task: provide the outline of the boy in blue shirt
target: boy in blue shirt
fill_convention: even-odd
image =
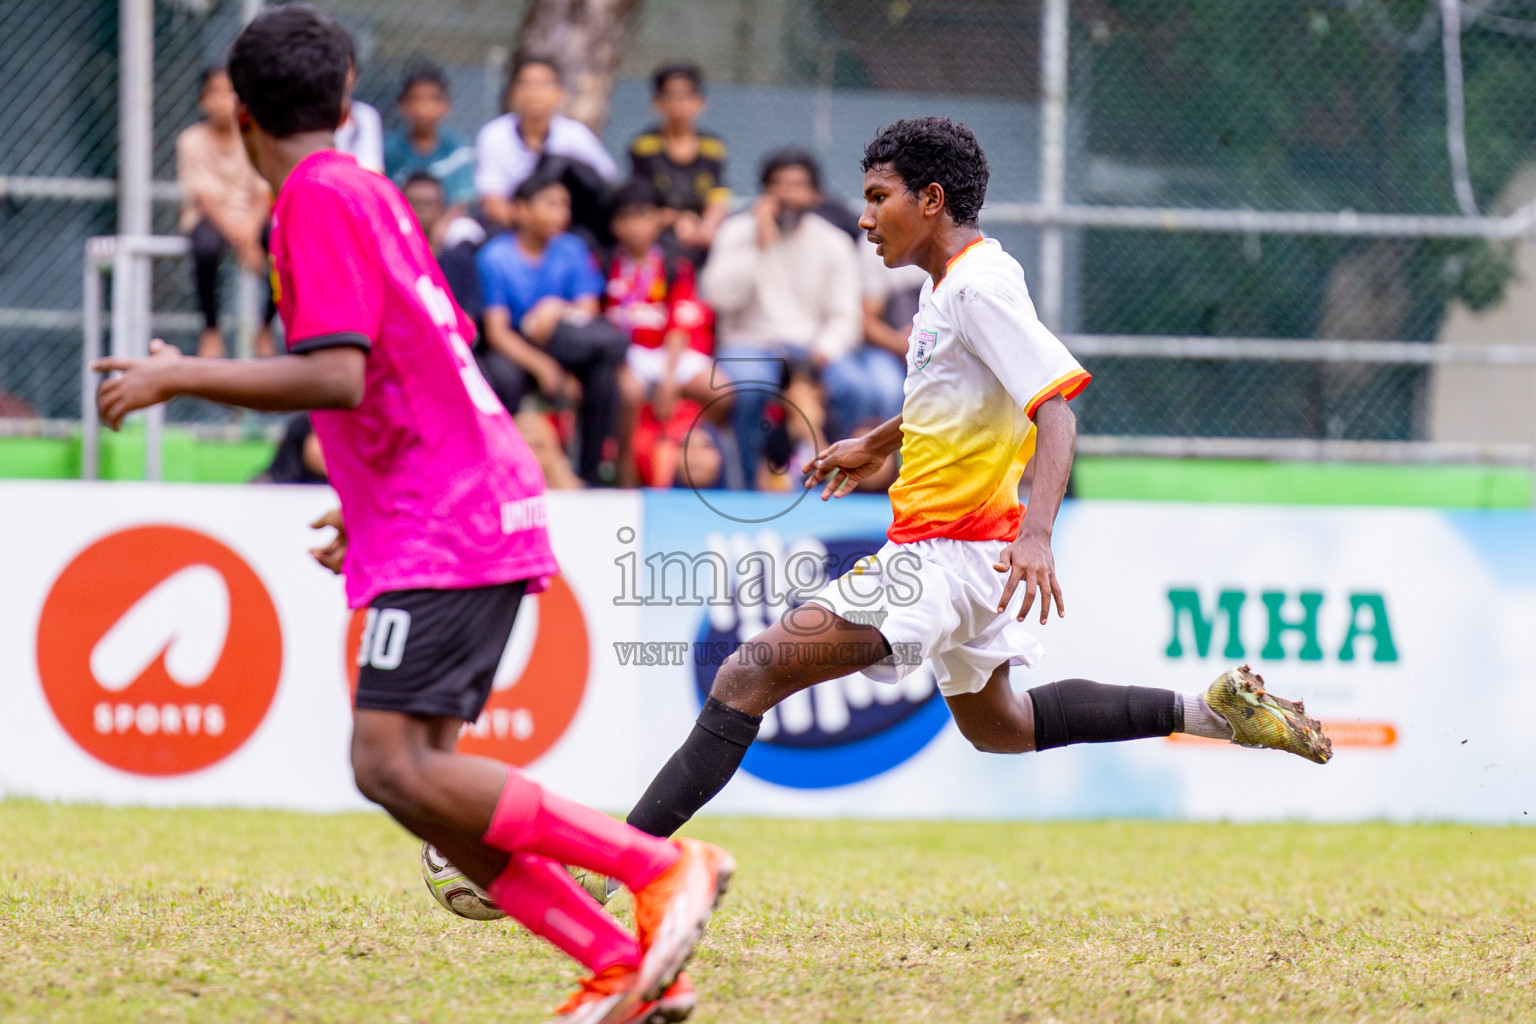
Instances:
[[[494,237],[477,254],[483,301],[483,344],[480,354],[481,367],[500,397],[514,413],[531,385],[559,407],[571,396],[570,377],[580,383],[578,475],[590,485],[603,483],[604,447],[615,432],[618,410],[618,375],[629,341],[621,331],[598,314],[604,279],[587,244],[568,231],[571,221],[571,194],[553,169],[536,173],[519,185],[511,200],[515,231]]]

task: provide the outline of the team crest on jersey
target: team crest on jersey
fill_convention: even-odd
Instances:
[[[914,342],[914,367],[920,370],[924,368],[931,359],[937,340],[937,332],[929,330],[918,330],[915,335]]]

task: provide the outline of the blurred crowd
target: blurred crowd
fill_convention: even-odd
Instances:
[[[458,303],[479,326],[475,358],[543,464],[550,487],[641,486],[782,490],[802,486],[801,465],[826,443],[863,432],[901,411],[909,326],[925,276],[918,268],[886,269],[847,203],[825,193],[817,160],[801,148],[772,153],[759,169],[757,196],[736,198],[725,186],[726,144],[699,124],[708,110],[703,77],[692,64],[668,64],[652,75],[654,121],[634,134],[622,169],[588,126],[561,114],[566,91],[554,61],[530,54],[514,62],[505,97],[506,112],[482,126],[472,143],[444,126],[453,102],[444,72],[425,63],[406,71],[395,101],[398,126],[387,132],[380,111],[354,98],[336,146],[396,182],[419,220]],[[205,321],[197,352],[214,358],[226,354],[219,324],[219,274],[226,255],[251,272],[264,269],[270,193],[244,156],[228,74],[214,67],[202,78],[202,119],[177,138],[177,172],[183,195],[180,228],[192,241],[196,290]],[[324,481],[324,459],[303,416],[289,424],[267,478],[278,483]],[[896,477],[895,459],[862,489],[884,491]],[[273,353],[269,300],[255,351]]]

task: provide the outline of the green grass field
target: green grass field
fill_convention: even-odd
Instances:
[[[730,846],[741,862],[737,881],[695,962],[700,1022],[1348,1021],[1536,1021],[1536,829],[1463,826],[1249,826],[1118,822],[994,824],[877,823],[702,819],[692,833]],[[417,844],[378,814],[315,816],[285,813],[60,807],[15,800],[0,804],[0,1021],[202,1021],[537,1022],[567,993],[576,969],[510,924],[459,921],[434,905],[418,877]]]

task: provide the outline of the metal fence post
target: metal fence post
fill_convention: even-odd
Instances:
[[[258,327],[260,313],[258,309],[260,281],[256,274],[241,267],[237,277],[237,323],[235,353],[240,359],[251,359],[254,355],[254,342]]]
[[[1530,421],[1532,432],[1532,445],[1529,463],[1532,473],[1530,500],[1531,508],[1536,511],[1536,368],[1534,368],[1531,377],[1533,388],[1532,417]],[[1527,206],[1527,214],[1529,222],[1527,236],[1532,252],[1536,252],[1536,201]]]
[[[120,0],[118,235],[132,240],[150,235],[152,227],[153,68],[154,12],[153,0]],[[148,340],[151,276],[150,258],[121,243],[114,266],[113,350],[125,355],[144,355]],[[146,479],[156,480],[161,476],[160,444],[164,410],[156,406],[146,412]]]
[[[1068,0],[1045,0],[1043,9],[1041,107],[1041,202],[1048,212],[1058,211],[1065,203],[1066,128],[1068,71]],[[1064,283],[1064,228],[1059,224],[1046,224],[1041,233],[1040,254],[1040,317],[1047,327],[1058,332],[1063,329]]]
[[[83,291],[83,324],[81,378],[81,478],[87,480],[97,479],[99,471],[99,420],[96,402],[96,375],[90,371],[90,363],[102,354],[102,303],[101,270],[91,244],[87,243],[84,254]]]

